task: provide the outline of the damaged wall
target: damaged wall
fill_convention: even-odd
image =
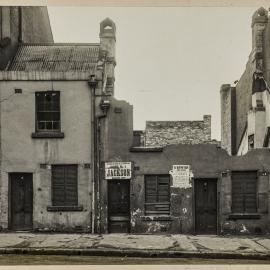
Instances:
[[[215,145],[208,144],[186,145],[181,144],[163,147],[163,151],[159,151],[142,148],[135,148],[121,161],[131,161],[133,165],[133,173],[130,182],[130,215],[131,233],[155,233],[159,234],[174,233],[178,233],[191,234],[195,233],[195,197],[194,182],[200,179],[215,179],[217,182],[217,234],[265,234],[269,232],[268,223],[269,216],[268,211],[269,207],[268,194],[270,163],[269,149],[259,150],[254,150],[241,157],[232,157],[227,154],[226,151]],[[145,215],[145,175],[168,175],[173,166],[178,164],[189,165],[193,174],[193,179],[191,183],[191,187],[183,188],[170,186],[170,215]],[[253,215],[238,215],[232,212],[232,204],[231,171],[248,171],[253,170],[258,172],[257,188],[258,208],[258,212]],[[101,179],[102,185],[102,197],[101,195],[102,215],[101,221],[102,227],[102,232],[108,232],[107,209],[108,205],[107,196],[108,192],[107,187],[107,182],[111,180]],[[116,152],[110,152],[109,161],[116,160],[120,160]]]
[[[145,146],[162,146],[181,143],[188,144],[194,144],[203,143],[211,141],[211,115],[204,115],[203,121],[146,121],[145,138]]]

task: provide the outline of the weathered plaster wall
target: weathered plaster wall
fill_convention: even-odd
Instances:
[[[238,234],[252,234],[269,233],[269,211],[270,207],[269,200],[269,172],[270,168],[269,164],[270,160],[270,149],[254,149],[249,151],[246,155],[240,156],[235,156],[227,159],[225,167],[226,166],[228,171],[223,173],[222,176],[220,200],[220,229],[221,233]],[[231,193],[231,171],[243,171],[254,170],[258,171],[257,190],[257,206],[259,218],[243,219],[239,218],[235,220],[230,218],[232,198]]]
[[[47,7],[42,7],[28,6],[30,7],[25,6],[27,7],[22,7],[22,38],[24,43],[34,43],[53,42],[53,38]],[[15,17],[13,15],[12,20],[15,20]]]
[[[169,216],[146,216],[144,207],[145,197],[144,176],[148,174],[168,174],[173,165],[180,164],[190,165],[195,179],[211,178],[217,180],[218,200],[218,212],[217,217],[218,229],[218,233],[225,234],[247,234],[268,233],[269,229],[267,225],[269,218],[268,210],[270,205],[268,198],[270,162],[270,149],[253,150],[241,157],[231,157],[222,149],[214,145],[207,144],[187,145],[181,144],[164,147],[163,152],[130,152],[129,157],[125,157],[122,161],[131,161],[133,165],[133,176],[130,182],[131,229],[131,233],[184,233],[191,234],[195,232],[194,191],[194,181],[191,188],[179,188],[171,187],[171,212]],[[254,170],[258,171],[258,187],[257,191],[258,203],[258,217],[254,218],[244,219],[238,218],[234,219],[231,215],[231,198],[232,194],[231,187],[231,171],[237,171],[239,170],[243,171]],[[102,216],[101,220],[102,226],[102,232],[107,232],[107,181],[103,177],[102,182]],[[111,153],[110,160],[114,160],[113,152]],[[119,160],[119,156],[115,153],[115,157]]]
[[[238,148],[241,142],[241,140],[245,131],[245,129],[247,121],[247,114],[251,106],[252,84],[252,77],[255,70],[255,68],[253,64],[249,61],[247,64],[245,72],[244,72],[236,86],[236,119],[236,147]]]
[[[131,206],[132,230],[137,233],[153,232],[154,233],[185,233],[190,234],[194,233],[194,196],[193,192],[194,182],[191,188],[183,188],[171,187],[171,213],[169,217],[163,216],[159,217],[149,216],[145,216],[144,211],[144,196],[145,192],[144,185],[144,175],[151,174],[168,174],[173,165],[181,164],[186,165],[190,165],[195,178],[202,178],[207,177],[219,179],[218,167],[222,166],[222,162],[227,156],[226,152],[215,145],[200,144],[196,145],[181,145],[174,145],[165,147],[163,152],[131,153],[131,160],[138,169],[134,171],[134,179],[131,180],[132,189],[135,190],[135,196],[131,197]]]
[[[252,108],[248,111],[247,116],[247,128],[244,136],[243,137],[237,154],[240,155],[247,153],[248,149],[248,135],[254,135],[254,148],[263,148],[267,133],[267,130],[270,125],[270,95],[268,89],[263,92],[257,92],[252,95]]]
[[[67,227],[70,229],[80,226],[85,230],[90,229],[91,221],[91,169],[83,165],[91,163],[91,95],[86,81],[67,82],[63,81],[52,82],[48,81],[9,81],[0,81],[1,97],[1,151],[2,156],[1,171],[1,203],[0,224],[3,228],[7,228],[8,224],[8,173],[13,172],[26,172],[33,173],[33,185],[34,203],[33,222],[34,228],[62,229]],[[83,212],[47,212],[47,206],[51,206],[51,171],[49,166],[45,169],[40,168],[40,164],[78,164],[78,204],[83,206]],[[61,129],[65,136],[63,139],[32,139],[31,133],[35,131],[35,91],[45,91],[52,90],[52,86],[55,91],[60,91],[61,121]],[[22,88],[22,94],[14,94],[14,88]]]
[[[104,179],[104,161],[129,161],[130,157],[129,149],[132,145],[133,141],[133,106],[127,102],[122,100],[118,100],[113,97],[110,97],[110,108],[105,119],[102,119],[101,128],[101,142],[100,146],[102,151],[101,160],[102,165],[101,169],[100,192],[100,209],[101,207],[100,216],[100,220],[101,232],[108,232],[107,207],[108,203],[107,198],[108,200],[107,180]]]
[[[220,94],[221,98],[221,147],[225,149],[231,155],[235,153],[235,137],[236,133],[235,122],[236,118],[235,103],[235,88],[230,86],[229,84],[226,84],[221,86]]]
[[[165,232],[170,233],[194,233],[194,195],[193,191],[194,185],[190,189],[171,188],[171,213],[170,217],[157,218],[144,216],[144,183],[143,179],[145,174],[166,174],[171,168],[173,164],[189,164],[194,175],[194,179],[205,178],[216,178],[218,181],[218,194],[220,194],[218,209],[218,227],[219,233],[242,234],[269,233],[268,223],[269,217],[268,211],[269,207],[268,195],[269,185],[269,175],[264,171],[269,172],[270,149],[253,150],[243,157],[229,157],[224,150],[217,148],[213,145],[179,145],[177,146],[167,146],[162,153],[132,153],[131,159],[139,169],[134,171],[134,177],[131,181],[132,190],[135,195],[131,197],[131,206],[132,230],[137,233],[154,232],[161,233]],[[231,171],[237,171],[239,170],[245,171],[252,170],[258,170],[258,190],[257,188],[258,208],[259,219],[243,219],[239,218],[234,220],[230,217],[231,213]]]
[[[203,121],[146,121],[145,138],[145,146],[163,146],[173,144],[181,143],[188,144],[192,144],[208,142],[211,140],[211,115],[205,115]]]
[[[104,127],[105,132],[104,145],[104,159],[114,161],[120,160],[124,160],[129,157],[129,149],[132,145],[133,141],[133,106],[127,102],[122,100],[118,100],[112,97],[111,96],[110,101],[111,106],[105,121],[107,122]]]

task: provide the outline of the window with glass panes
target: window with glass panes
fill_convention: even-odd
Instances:
[[[44,92],[36,92],[36,131],[60,131],[60,92],[58,91],[48,91]]]

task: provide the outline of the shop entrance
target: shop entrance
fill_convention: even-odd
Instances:
[[[33,208],[33,189],[32,174],[28,173],[11,173],[10,176],[10,222],[9,226],[11,230],[32,230]]]
[[[196,234],[217,234],[217,179],[195,179],[195,230]]]
[[[130,231],[130,180],[109,180],[108,183],[108,229],[109,233],[129,233]]]

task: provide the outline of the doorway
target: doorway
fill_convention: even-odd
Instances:
[[[108,183],[108,229],[109,233],[129,233],[130,231],[130,180],[109,180]]]
[[[11,230],[31,230],[33,226],[33,188],[32,173],[9,173],[10,183],[10,222],[9,226]]]
[[[217,234],[217,179],[195,179],[195,230],[196,234]]]

